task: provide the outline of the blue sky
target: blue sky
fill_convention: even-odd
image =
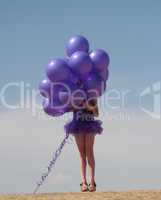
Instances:
[[[109,52],[111,59],[111,64],[110,68],[111,74],[111,80],[114,86],[126,86],[127,83],[134,87],[139,87],[154,80],[158,80],[161,71],[160,67],[161,37],[161,3],[159,0],[153,1],[152,0],[132,1],[125,0],[119,1],[106,0],[98,1],[54,1],[50,0],[44,1],[40,0],[30,1],[23,1],[17,0],[11,1],[7,0],[0,2],[0,38],[1,42],[0,49],[0,53],[1,57],[0,62],[1,68],[0,79],[1,83],[13,80],[19,81],[22,80],[32,83],[34,87],[37,87],[37,82],[41,79],[44,74],[44,67],[50,58],[61,57],[65,55],[64,47],[67,40],[70,36],[77,34],[81,34],[85,36],[89,39],[91,45],[91,49],[98,48],[103,48]]]
[[[137,103],[135,98],[143,89],[160,80],[161,76],[161,0],[120,0],[100,0],[79,1],[73,0],[67,1],[45,0],[0,0],[0,92],[4,85],[10,82],[18,82],[23,81],[31,84],[31,88],[37,89],[39,81],[45,76],[45,66],[51,58],[61,57],[65,56],[65,45],[69,37],[78,34],[86,36],[89,40],[91,49],[102,48],[106,50],[110,56],[110,78],[108,82],[110,88],[112,88],[123,91],[128,89],[132,90],[132,95],[130,98],[130,107],[136,109]],[[143,121],[124,121],[124,123],[116,120],[110,125],[105,123],[105,130],[108,134],[101,137],[98,140],[96,152],[100,161],[98,164],[98,177],[102,189],[155,188],[160,187],[160,171],[161,161],[157,156],[160,151],[160,123],[155,120]],[[4,116],[0,111],[1,119],[1,144],[2,150],[0,153],[4,161],[0,172],[3,177],[1,184],[2,186],[0,192],[31,192],[33,185],[31,185],[40,174],[43,167],[47,162],[49,153],[57,146],[60,138],[55,132],[51,136],[51,130],[58,130],[59,134],[63,134],[63,124],[60,119],[50,122],[45,114],[45,122],[31,116],[31,112],[25,110],[5,113]],[[71,177],[75,177],[73,181],[74,185],[70,186],[71,191],[77,190],[78,178],[78,160],[75,159],[74,163],[77,167],[72,172],[69,165],[65,172],[64,165],[70,158],[71,151],[67,150],[66,158],[60,165],[61,171],[58,167],[54,177],[58,175],[57,181],[53,182],[54,178],[46,185],[46,191],[53,190],[53,183],[56,191],[66,191],[71,181]],[[8,90],[7,97],[7,101],[12,102],[18,102],[18,90]],[[101,162],[103,161],[106,168],[110,165],[108,173],[104,175]],[[29,163],[33,159],[33,165],[30,169],[26,167],[26,162]],[[19,164],[20,160],[25,161],[21,170]],[[9,166],[13,166],[15,173],[10,170]],[[105,175],[108,181],[101,182]],[[19,178],[16,186],[14,183],[14,179]],[[68,148],[74,153],[72,147]],[[8,150],[13,150],[11,155]],[[108,145],[102,141],[108,141]],[[131,182],[135,179],[135,183]],[[116,177],[116,170],[118,173]]]
[[[160,59],[161,51],[161,3],[159,0],[153,1],[149,0],[135,1],[124,0],[120,1],[104,0],[100,1],[57,1],[47,0],[23,1],[17,0],[11,1],[7,0],[0,2],[0,39],[1,43],[0,48],[0,64],[1,68],[0,79],[0,85],[2,89],[4,84],[13,81],[24,81],[31,84],[31,87],[37,89],[39,81],[45,76],[45,67],[48,61],[52,58],[61,57],[65,56],[65,45],[69,37],[77,34],[81,34],[87,37],[90,43],[91,49],[102,48],[106,50],[109,54],[111,59],[110,66],[110,79],[108,84],[110,88],[121,89],[130,89],[137,91],[156,81],[160,80],[161,69],[160,67],[161,63]],[[8,102],[18,101],[17,90],[10,90],[7,94]],[[135,107],[135,101],[133,106]]]

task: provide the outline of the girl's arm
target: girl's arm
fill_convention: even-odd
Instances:
[[[98,107],[97,102],[97,100],[91,100],[86,102],[86,106],[87,110],[92,111],[94,115],[94,116],[98,117],[99,115]]]

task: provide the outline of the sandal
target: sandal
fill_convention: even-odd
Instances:
[[[84,182],[80,183],[82,193],[83,192],[89,191],[88,190],[88,184],[86,183],[82,183]]]
[[[88,190],[89,188],[89,192],[93,192],[96,191],[96,183],[94,181],[94,185],[90,183],[89,186]]]

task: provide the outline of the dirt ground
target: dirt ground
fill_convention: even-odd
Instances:
[[[136,191],[118,192],[91,192],[93,193],[87,192],[83,192],[85,193],[80,192],[58,193],[42,194],[30,195],[8,195],[0,196],[0,200],[161,200],[161,190],[138,190],[140,191],[134,190]]]

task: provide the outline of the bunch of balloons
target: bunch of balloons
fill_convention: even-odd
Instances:
[[[43,101],[43,108],[46,113],[52,116],[60,116],[67,112],[71,111],[73,107],[79,107],[84,100],[87,100],[100,97],[106,89],[106,82],[108,78],[109,73],[108,69],[109,63],[109,55],[105,51],[101,49],[97,49],[89,52],[89,43],[87,39],[83,36],[78,35],[70,38],[66,45],[66,51],[67,57],[54,59],[49,62],[46,68],[46,78],[40,82],[39,87],[40,92],[43,97],[45,97]]]

